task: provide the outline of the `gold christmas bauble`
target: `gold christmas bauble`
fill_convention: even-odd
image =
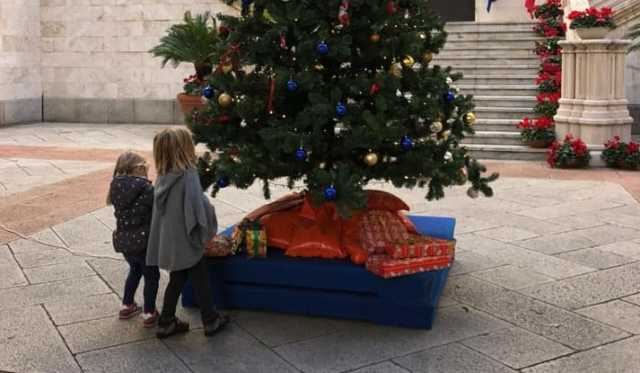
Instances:
[[[403,58],[402,63],[405,67],[410,68],[415,64],[415,61],[413,57],[409,55],[407,55]]]
[[[364,158],[365,163],[369,166],[375,166],[378,162],[378,156],[376,153],[370,152]]]
[[[219,95],[218,99],[218,103],[221,107],[225,108],[230,106],[233,102],[233,98],[229,94],[225,93],[223,93]]]
[[[223,73],[227,74],[233,70],[233,65],[230,63],[226,64],[224,64],[222,65],[222,69]]]
[[[422,55],[422,61],[425,65],[430,63],[431,62],[433,58],[433,54],[430,52],[424,52]]]
[[[402,76],[402,67],[400,63],[394,63],[390,66],[389,73],[392,75],[398,78],[401,78]]]
[[[381,37],[378,33],[375,33],[370,36],[370,40],[372,43],[376,43],[380,41]]]
[[[471,112],[469,112],[465,114],[464,119],[467,124],[472,125],[475,123],[477,118],[476,117],[475,113]]]

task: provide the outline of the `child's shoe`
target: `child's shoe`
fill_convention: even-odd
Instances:
[[[156,334],[157,338],[162,339],[178,334],[188,332],[189,330],[189,324],[178,319],[179,318],[174,318],[170,323],[163,325],[158,323],[158,330]]]
[[[210,337],[214,335],[221,330],[227,325],[229,321],[229,317],[224,315],[218,314],[213,321],[205,322],[204,325],[204,333],[206,337]]]
[[[123,305],[119,312],[119,318],[122,320],[129,319],[137,315],[142,312],[142,308],[140,307],[135,303],[134,303],[130,305]]]
[[[159,312],[155,311],[151,313],[143,313],[142,317],[143,319],[143,326],[146,328],[150,328],[155,326],[157,321],[159,317]]]

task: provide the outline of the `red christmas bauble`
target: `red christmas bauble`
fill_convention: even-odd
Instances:
[[[395,3],[393,1],[389,1],[386,6],[387,13],[390,15],[391,15],[395,14],[397,10],[396,7]]]
[[[374,95],[380,91],[380,87],[379,84],[375,83],[373,83],[370,88],[370,95]]]
[[[225,124],[230,122],[231,118],[229,115],[220,115],[215,119],[216,121],[217,122],[221,124]]]

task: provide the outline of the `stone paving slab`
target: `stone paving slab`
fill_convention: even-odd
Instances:
[[[156,340],[152,340],[143,342],[134,343],[77,355],[77,360],[85,373],[188,373],[192,372],[189,368],[162,343]]]
[[[483,282],[468,275],[450,278],[444,294],[464,304],[468,304],[493,316],[506,321],[534,333],[578,350],[590,348],[627,337],[629,334],[620,330],[591,320],[579,315],[560,308],[549,305],[516,292]]]
[[[526,289],[522,292],[530,296],[567,309],[576,309],[634,294],[640,289],[640,262],[604,270],[552,283],[544,284]]]
[[[105,294],[83,297],[82,301],[76,302],[63,301],[55,302],[47,302],[44,306],[54,323],[59,326],[79,322],[111,317],[115,318],[118,314],[122,302],[114,293]]]
[[[640,293],[627,297],[626,297],[622,299],[626,301],[635,304],[640,305]]]
[[[509,328],[488,333],[487,335],[483,335],[462,341],[464,345],[493,358],[514,369],[519,369],[557,358],[561,356],[571,354],[573,350],[562,345],[519,328]]]
[[[76,279],[95,275],[96,273],[82,260],[71,262],[25,269],[24,273],[31,284],[36,284],[71,279]]]
[[[155,329],[142,328],[142,320],[139,316],[128,320],[118,320],[117,313],[106,318],[60,326],[58,330],[67,343],[71,352],[75,354],[138,341],[155,338]]]
[[[560,254],[556,256],[562,259],[571,261],[593,268],[602,269],[606,269],[631,263],[639,259],[636,259],[627,257],[595,248],[586,248],[588,249],[583,249]]]
[[[21,269],[15,260],[8,246],[4,245],[5,246],[0,245],[0,289],[24,285],[28,283]]]
[[[31,306],[6,309],[0,309],[0,371],[17,372],[51,372],[68,373],[81,372],[79,368],[55,328],[50,322],[48,316],[41,306]],[[3,297],[5,304],[10,299]]]
[[[629,332],[633,334],[640,334],[640,306],[619,300],[612,301],[579,310],[576,312],[593,319]]]
[[[366,367],[353,371],[353,373],[412,373],[391,362],[385,362],[383,363],[377,364],[367,367]]]
[[[297,343],[288,344],[274,349],[282,356],[304,372],[338,372],[350,369],[354,369],[372,362],[383,361],[399,355],[403,355],[482,334],[491,331],[507,327],[506,324],[488,315],[456,306],[440,309],[433,329],[429,331],[382,327],[369,324],[355,324],[351,327],[329,335]]]
[[[393,360],[397,363],[415,373],[480,373],[512,373],[517,372],[483,355],[457,343],[453,343],[448,345],[434,348]]]
[[[83,297],[87,296],[110,293],[112,291],[96,276],[92,276],[83,278],[31,285],[0,290],[0,299],[11,300],[4,302],[0,302],[0,310],[2,309],[20,306],[26,306],[59,301],[67,301],[76,302]]]
[[[166,340],[166,344],[174,354],[180,357],[188,366],[191,371],[197,373],[207,373],[211,372],[230,373],[240,372],[247,373],[270,373],[275,372],[284,373],[299,372],[279,356],[259,342],[236,325],[231,324],[214,338],[207,339],[202,331],[193,331],[185,335]]]
[[[521,289],[548,282],[553,281],[551,277],[522,268],[510,265],[509,265],[473,273],[473,276],[485,281],[510,289],[515,290]]]
[[[636,372],[640,371],[640,342],[640,337],[634,337],[587,351],[582,352],[563,358],[539,365],[535,367],[523,370],[524,373],[628,373]]]

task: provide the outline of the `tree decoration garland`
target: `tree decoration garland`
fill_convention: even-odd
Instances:
[[[534,111],[537,117],[532,119],[526,117],[519,123],[518,128],[522,131],[521,136],[524,142],[536,147],[543,143],[548,147],[555,139],[555,123],[553,118],[557,112],[559,105],[562,75],[561,70],[561,48],[558,43],[565,35],[567,27],[563,20],[564,12],[561,5],[561,0],[547,0],[544,4],[536,5],[534,0],[525,0],[525,6],[531,17],[537,20],[534,30],[538,35],[542,36],[545,40],[536,42],[534,51],[540,60],[540,66],[538,76],[535,81],[538,86],[539,93],[536,97],[537,102]]]

